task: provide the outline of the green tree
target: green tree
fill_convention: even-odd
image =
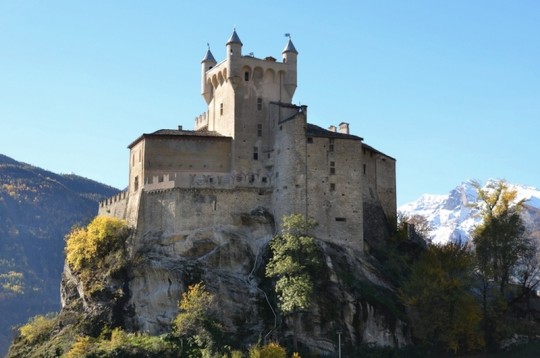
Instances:
[[[272,278],[277,278],[275,288],[279,301],[279,307],[284,315],[290,315],[293,320],[294,330],[294,345],[297,350],[296,333],[297,316],[300,312],[305,311],[310,307],[313,295],[313,276],[322,262],[320,249],[317,245],[315,240],[310,234],[311,230],[317,225],[313,219],[306,219],[300,214],[294,214],[283,218],[281,235],[274,237],[270,244],[272,257],[266,267],[266,276]]]
[[[183,293],[179,305],[179,312],[173,322],[175,335],[182,339],[182,343],[188,351],[205,350],[212,352],[216,349],[216,340],[221,330],[221,327],[216,319],[216,308],[214,296],[206,290],[205,286],[201,282],[188,287],[188,291]]]
[[[429,245],[412,267],[411,274],[408,281],[403,285],[401,295],[404,302],[409,309],[415,336],[434,349],[454,353],[475,350],[483,347],[484,341],[479,329],[481,318],[481,309],[471,293],[473,283],[474,257],[466,245],[458,243],[450,243],[444,246]]]

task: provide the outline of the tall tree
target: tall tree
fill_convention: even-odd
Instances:
[[[483,320],[483,328],[488,349],[494,349],[504,334],[503,330],[504,326],[503,318],[508,307],[507,288],[512,277],[519,275],[519,271],[526,259],[531,253],[532,247],[524,234],[525,230],[520,214],[523,202],[517,200],[517,192],[509,188],[505,181],[501,180],[483,189],[476,183],[477,192],[481,202],[479,206],[481,210],[482,222],[475,230],[473,234],[473,241],[475,248],[476,263],[481,285]]]
[[[299,313],[308,309],[311,305],[313,294],[313,275],[321,262],[321,252],[310,232],[316,226],[316,222],[310,219],[306,219],[300,214],[294,214],[283,218],[282,234],[273,238],[270,244],[272,257],[266,267],[266,276],[277,279],[275,288],[279,301],[279,307],[284,315],[290,315],[293,320],[294,330],[294,348],[297,349],[296,334],[297,317]]]
[[[508,188],[507,183],[501,180],[491,188],[483,189],[476,183],[478,195],[481,200],[480,208],[483,221],[481,225],[477,227],[473,235],[473,240],[475,247],[479,271],[487,287],[492,282],[497,286],[502,296],[508,284],[514,269],[516,268],[520,259],[527,255],[530,250],[530,245],[524,235],[525,229],[520,214],[523,202],[516,200],[517,192]]]

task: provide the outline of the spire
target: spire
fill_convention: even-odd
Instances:
[[[285,36],[288,37],[288,41],[286,46],[282,52],[283,54],[287,52],[291,52],[297,54],[298,54],[298,52],[293,44],[291,39],[291,35],[288,33],[286,33]]]
[[[210,49],[210,45],[207,43],[208,48],[206,53],[204,57],[201,62],[211,62],[216,63],[216,61]]]
[[[228,45],[232,43],[237,43],[241,45],[243,45],[239,37],[236,32],[236,31],[235,27],[231,36],[227,42],[226,45]]]

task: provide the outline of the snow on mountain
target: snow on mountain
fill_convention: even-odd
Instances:
[[[472,181],[467,181],[460,184],[446,195],[433,195],[425,194],[415,201],[399,206],[398,211],[408,217],[418,215],[424,217],[432,228],[430,240],[437,244],[442,244],[452,241],[469,241],[474,228],[482,222],[478,210],[473,205],[479,202],[476,190]],[[507,183],[509,188],[517,191],[517,200],[524,200],[524,210],[522,214],[525,225],[533,232],[540,232],[540,189]],[[496,184],[497,180],[488,180],[483,188],[488,190]]]

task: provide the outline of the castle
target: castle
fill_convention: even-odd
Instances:
[[[259,58],[242,54],[242,43],[235,29],[226,44],[226,58],[218,64],[209,48],[202,61],[201,92],[208,106],[207,111],[195,119],[195,130],[165,129],[142,135],[130,144],[129,185],[127,191],[100,203],[99,214],[127,219],[141,237],[156,232],[172,234],[210,226],[238,223],[241,214],[263,207],[278,221],[290,213],[301,213],[316,220],[318,224],[316,235],[326,240],[363,249],[364,233],[379,222],[372,219],[371,211],[376,210],[390,220],[396,217],[395,159],[365,144],[362,138],[349,133],[349,124],[344,122],[326,129],[307,123],[307,106],[291,104],[297,85],[297,51],[289,36],[280,61],[272,57]]]

